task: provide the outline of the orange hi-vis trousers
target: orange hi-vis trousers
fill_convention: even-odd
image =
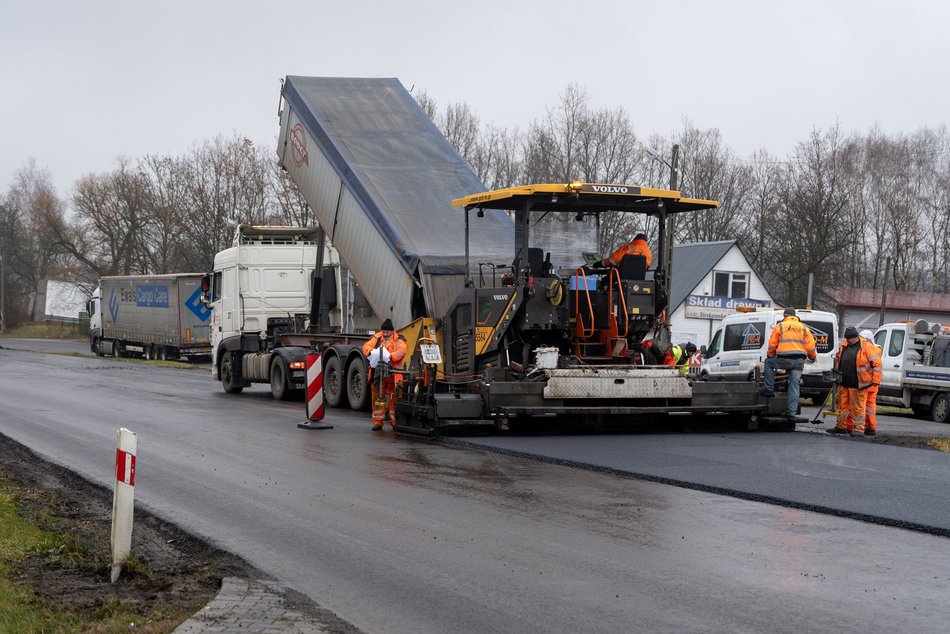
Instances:
[[[387,419],[391,425],[395,422],[393,416],[395,401],[395,378],[391,376],[382,380],[382,394],[380,391],[380,382],[378,379],[371,381],[372,415],[372,425],[383,425]]]
[[[840,404],[836,427],[837,429],[842,430],[853,431],[857,433],[863,433],[865,429],[866,405],[868,397],[868,389],[860,390],[856,388],[842,388],[839,390]]]
[[[872,385],[867,389],[866,412],[866,428],[871,431],[876,431],[876,398],[878,393],[879,387],[878,385]]]

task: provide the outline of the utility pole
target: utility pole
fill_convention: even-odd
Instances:
[[[887,287],[890,265],[890,257],[887,257],[885,266],[885,270],[882,285],[882,296],[879,320],[879,327],[884,325],[885,321],[886,305]]]
[[[672,259],[672,251],[674,240],[676,220],[674,213],[670,213],[667,220],[667,233],[665,249],[665,278],[668,287],[671,283]],[[672,148],[671,162],[667,165],[670,167],[670,190],[676,191],[678,188],[678,174],[679,144],[674,144]]]

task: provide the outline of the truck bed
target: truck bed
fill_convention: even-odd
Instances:
[[[391,317],[397,325],[408,324],[414,317],[444,314],[464,282],[464,212],[451,206],[452,199],[487,189],[397,79],[360,79],[287,76],[282,92],[284,101],[278,150],[281,163],[299,188],[355,278],[377,315]],[[473,241],[472,266],[480,262],[510,264],[514,235],[513,223],[503,211],[489,210],[477,223],[478,239]]]

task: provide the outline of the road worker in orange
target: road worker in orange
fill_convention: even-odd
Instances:
[[[877,420],[876,419],[876,400],[879,388],[878,384],[873,384],[868,388],[867,395],[865,422],[865,435],[870,436],[876,435]],[[877,350],[878,356],[882,355],[882,351],[881,347],[876,345],[872,331],[867,329],[860,332],[861,338],[871,342]]]
[[[625,255],[643,255],[646,259],[646,267],[649,268],[652,262],[652,253],[648,245],[646,238],[646,234],[642,232],[638,232],[631,241],[617,248],[612,254],[601,261],[602,267],[618,266]]]
[[[761,393],[767,397],[774,397],[774,382],[776,369],[785,369],[788,379],[788,396],[786,417],[795,417],[798,411],[801,377],[806,359],[813,363],[817,357],[816,341],[809,328],[799,320],[794,308],[785,308],[783,320],[774,326],[770,336],[766,359],[764,363],[764,379]]]
[[[861,337],[855,327],[849,326],[845,331],[843,340],[835,358],[835,367],[841,374],[841,385],[844,389],[840,391],[841,401],[836,426],[830,433],[843,434],[855,434],[876,435],[876,429],[869,433],[865,425],[866,410],[869,390],[872,386],[879,386],[882,378],[882,366],[880,350],[874,343]]]
[[[383,429],[383,423],[389,421],[390,427],[394,425],[395,386],[403,379],[401,375],[386,374],[385,367],[388,363],[394,369],[402,369],[408,347],[406,339],[394,329],[392,321],[388,318],[383,321],[380,328],[364,345],[362,351],[369,362],[369,380],[371,388],[372,408],[372,431],[379,431]]]

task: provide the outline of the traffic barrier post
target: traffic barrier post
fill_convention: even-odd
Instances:
[[[321,354],[313,352],[306,355],[306,373],[307,377],[306,398],[306,406],[307,420],[298,424],[298,428],[309,429],[332,429],[333,425],[322,422],[325,414]]]
[[[131,553],[131,535],[132,531],[137,442],[136,434],[125,428],[121,428],[117,431],[116,444],[115,479],[111,535],[112,554],[111,583],[115,583],[120,576],[123,562]]]

